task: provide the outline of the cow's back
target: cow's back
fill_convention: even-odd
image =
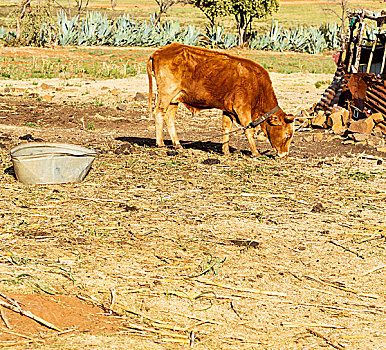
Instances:
[[[221,74],[225,77],[233,73],[239,73],[239,77],[244,74],[248,78],[255,78],[260,76],[270,82],[269,74],[262,66],[251,60],[235,56],[220,52],[198,47],[185,45],[177,43],[173,43],[157,50],[151,56],[154,71],[166,67],[175,74],[190,74],[217,72],[221,70]],[[242,73],[240,70],[241,67],[245,69]]]

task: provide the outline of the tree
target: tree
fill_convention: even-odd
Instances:
[[[192,0],[155,0],[159,7],[159,11],[156,15],[155,23],[159,23],[162,15],[166,13],[170,7],[171,7],[177,4],[192,4]]]
[[[209,20],[212,26],[215,26],[215,21],[217,17],[222,17],[226,15],[229,15],[234,17],[236,21],[239,35],[239,45],[242,46],[247,40],[248,34],[248,30],[251,26],[253,19],[257,19],[265,17],[279,10],[279,0],[193,0],[193,4],[201,10]]]
[[[216,26],[215,20],[219,17],[221,17],[226,15],[227,13],[225,3],[226,0],[193,0],[193,2],[194,6],[198,8],[202,11],[209,21],[212,28]]]
[[[238,32],[239,36],[239,46],[241,46],[247,41],[248,35],[248,30],[250,30],[253,19],[258,19],[266,17],[270,15],[274,12],[277,12],[279,8],[279,0],[226,0],[226,9],[228,14],[234,16],[237,23]]]
[[[329,5],[338,5],[340,9],[340,11],[335,10],[334,8],[330,6],[326,7],[323,7],[323,11],[331,13],[338,17],[341,22],[340,36],[343,43],[345,41],[346,27],[347,12],[349,7],[349,0],[331,0]]]
[[[87,10],[90,0],[80,0],[75,0],[75,5],[72,6],[76,9],[76,14],[78,15]],[[60,3],[61,0],[51,0],[53,1],[64,11],[66,11],[69,17],[72,17],[71,10],[71,5],[70,0],[68,0],[68,7],[67,12],[65,6]],[[113,6],[117,5],[116,4],[116,0],[114,5],[113,4],[113,0],[111,0],[112,8],[112,10],[114,10]]]
[[[24,17],[26,11],[32,0],[22,0],[21,4],[20,5],[20,11],[16,21],[17,22],[16,39],[16,40],[20,40],[22,30],[21,27],[21,22]]]
[[[42,28],[54,28],[55,18],[53,14],[55,0],[20,0],[20,6],[14,14],[16,17],[16,34],[14,39],[10,39],[7,43],[9,45],[42,46],[49,43],[41,36]]]

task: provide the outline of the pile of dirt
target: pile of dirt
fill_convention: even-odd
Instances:
[[[1,311],[2,326],[0,328],[0,346],[22,345],[23,344],[34,343],[39,344],[52,341],[59,336],[63,334],[76,333],[86,333],[95,334],[102,333],[107,334],[117,332],[121,327],[123,322],[121,319],[111,316],[110,317],[99,307],[93,305],[73,296],[59,295],[48,296],[35,294],[10,294],[2,294]],[[4,305],[18,305],[24,314],[13,311],[3,306]]]

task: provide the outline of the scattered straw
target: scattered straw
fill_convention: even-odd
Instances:
[[[380,270],[386,267],[386,264],[382,264],[384,265],[379,265],[379,266],[372,269],[366,272],[359,275],[361,277],[368,275],[372,273]]]
[[[209,285],[220,287],[226,289],[234,290],[240,292],[244,292],[258,294],[262,294],[270,296],[277,296],[286,297],[287,295],[288,294],[282,292],[268,291],[262,291],[254,289],[235,287],[208,280],[194,280],[197,282]]]
[[[329,338],[322,334],[310,328],[306,328],[308,332],[315,336],[320,338],[326,341],[326,343],[330,345],[335,348],[340,350],[345,349],[345,346],[330,338]]]
[[[32,337],[28,335],[23,334],[11,331],[3,329],[1,329],[1,332],[8,334],[13,335],[24,338],[28,339],[34,342],[40,343],[44,343],[44,340]]]
[[[10,329],[11,327],[7,318],[2,308],[0,308],[0,316],[6,327]]]
[[[346,292],[352,293],[357,295],[361,297],[364,297],[376,299],[380,297],[377,295],[372,294],[362,293],[358,291],[340,286],[336,285],[332,283],[326,282],[315,277],[311,276],[304,276],[304,277],[314,281],[331,287],[334,288],[342,290]]]
[[[286,328],[306,327],[317,327],[324,328],[341,329],[345,329],[346,327],[335,325],[326,324],[322,323],[318,324],[319,323],[298,323],[282,322],[281,325]]]

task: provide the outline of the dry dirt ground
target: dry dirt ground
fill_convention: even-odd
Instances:
[[[386,349],[385,220],[386,203],[384,154],[368,144],[356,145],[322,130],[297,131],[288,159],[274,159],[268,142],[258,135],[258,146],[264,157],[250,158],[244,135],[231,136],[232,156],[226,157],[220,153],[220,139],[212,139],[221,132],[221,119],[216,111],[205,112],[194,118],[182,109],[177,119],[177,130],[182,141],[212,140],[188,145],[183,152],[155,148],[154,123],[146,111],[147,78],[143,75],[125,80],[95,81],[66,80],[0,81],[0,247],[1,304],[19,302],[20,307],[50,323],[44,326],[2,306],[0,316],[0,346],[53,349],[183,349],[191,347],[198,349]],[[40,141],[73,143],[96,149],[100,152],[84,182],[75,184],[23,185],[15,179],[9,153],[10,148],[21,142]],[[288,111],[310,106],[319,99],[323,88],[315,89],[314,82],[332,78],[309,74],[271,74],[281,107]]]

